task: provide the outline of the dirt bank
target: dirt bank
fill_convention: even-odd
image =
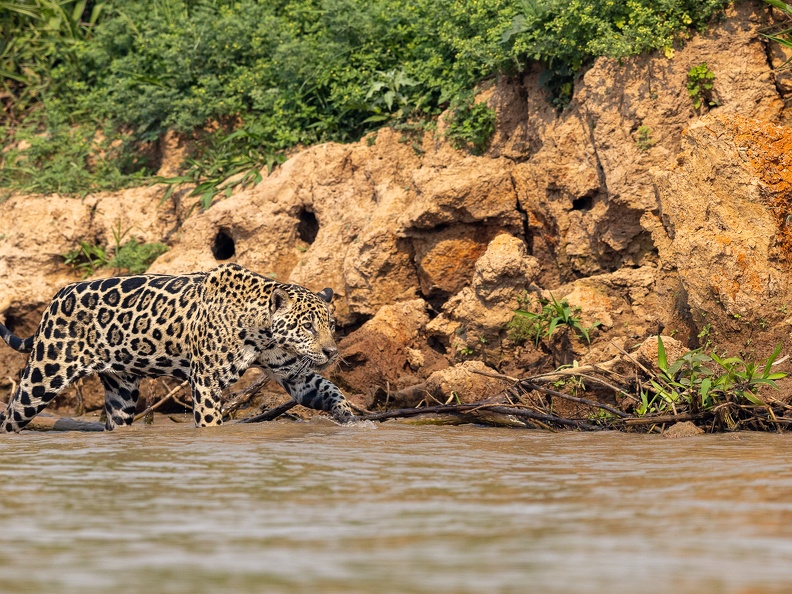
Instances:
[[[708,32],[694,36],[670,58],[656,54],[617,61],[600,58],[576,82],[572,103],[560,113],[551,106],[535,72],[491,82],[478,96],[498,111],[498,129],[488,152],[478,157],[456,150],[443,140],[443,117],[436,132],[408,133],[386,128],[354,144],[323,144],[300,151],[254,188],[242,190],[198,214],[180,191],[160,205],[166,187],[155,186],[70,200],[56,196],[16,196],[0,205],[0,316],[19,335],[29,335],[56,288],[76,278],[61,256],[82,241],[111,246],[120,229],[140,241],[163,241],[171,249],[152,264],[151,273],[176,273],[208,269],[231,260],[258,272],[317,290],[329,285],[336,293],[343,362],[332,376],[360,407],[376,406],[386,393],[412,391],[421,398],[475,400],[500,388],[492,380],[466,372],[473,365],[521,377],[565,363],[605,361],[615,356],[615,345],[627,350],[661,331],[691,348],[707,341],[748,358],[763,358],[788,334],[790,219],[792,192],[787,166],[792,140],[784,104],[791,86],[771,69],[783,60],[757,34],[768,14],[756,3],[741,3]],[[580,327],[593,327],[590,343],[574,332],[535,344],[532,337],[508,327],[519,304],[538,313],[541,299],[565,299],[579,311]],[[714,106],[695,109],[686,87],[689,69],[704,62],[715,73]],[[4,348],[0,354],[0,397],[5,397],[26,358]],[[97,382],[82,389],[88,410],[102,405]],[[142,392],[155,398],[168,388],[152,381]],[[62,397],[62,406],[74,405],[73,391]]]

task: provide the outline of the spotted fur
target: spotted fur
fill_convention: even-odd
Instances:
[[[62,288],[53,299],[33,337],[21,340],[0,323],[0,338],[18,351],[32,353],[19,385],[5,411],[0,414],[0,431],[19,431],[69,385],[81,378],[97,373],[105,389],[106,429],[132,424],[142,377],[170,376],[190,381],[196,427],[222,424],[220,393],[251,366],[260,366],[300,404],[329,412],[341,422],[354,419],[350,406],[336,386],[317,373],[336,361],[338,353],[332,334],[334,327],[330,303],[333,293],[327,288],[317,294],[297,285],[279,283],[233,264],[223,265],[207,273],[180,275],[138,275],[75,283]]]

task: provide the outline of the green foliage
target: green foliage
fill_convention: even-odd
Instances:
[[[542,309],[538,314],[527,310],[531,300],[526,294],[518,299],[519,308],[515,312],[515,316],[508,325],[510,338],[518,343],[525,342],[530,338],[537,346],[541,340],[551,338],[560,326],[567,331],[572,330],[576,335],[590,343],[592,331],[602,323],[597,321],[588,327],[582,325],[581,320],[576,314],[580,312],[580,308],[572,308],[566,300],[557,301],[551,293],[551,301],[539,297],[538,301]]]
[[[89,37],[91,29],[97,22],[106,5],[101,2],[88,2],[84,0],[18,0],[0,3],[0,77],[3,91],[13,94],[16,100],[11,105],[12,116],[19,115],[46,91],[52,77],[52,70],[61,64],[76,66],[75,45]]]
[[[688,28],[702,29],[716,13],[729,5],[725,0],[630,0],[623,2],[608,0],[517,0],[521,8],[503,35],[503,41],[510,49],[510,55],[521,63],[528,58],[544,63],[550,72],[546,77],[549,90],[559,106],[563,106],[565,96],[571,96],[571,86],[574,75],[585,64],[597,56],[622,57],[653,50],[665,50],[669,56],[676,41],[685,37]]]
[[[132,140],[129,134],[114,133],[110,128],[108,137],[100,133],[94,123],[71,125],[66,121],[57,118],[55,113],[45,115],[35,114],[27,119],[24,125],[16,128],[0,128],[0,138],[8,149],[0,154],[0,187],[39,193],[84,194],[90,191],[116,189],[141,183],[149,172],[145,156],[131,149]]]
[[[95,274],[100,268],[107,267],[114,268],[117,272],[126,271],[130,274],[139,274],[144,273],[157,257],[167,251],[168,247],[161,243],[139,243],[134,238],[119,246],[121,236],[115,234],[116,245],[111,256],[107,248],[100,245],[93,245],[87,242],[80,242],[78,247],[63,255],[65,263],[82,273],[82,279]]]
[[[688,80],[687,87],[688,93],[692,100],[695,109],[699,109],[702,105],[713,106],[717,105],[713,98],[712,93],[714,85],[715,74],[708,67],[707,63],[705,62],[691,68],[688,72]]]
[[[661,373],[650,381],[651,389],[641,391],[641,403],[636,412],[641,415],[651,412],[664,412],[678,404],[686,404],[694,410],[709,410],[725,402],[762,406],[767,406],[758,396],[758,390],[766,385],[777,389],[776,380],[784,378],[788,374],[781,372],[772,373],[771,367],[780,354],[782,344],[778,345],[768,359],[761,363],[747,362],[738,357],[722,358],[714,352],[705,353],[700,349],[690,351],[669,365],[662,338],[658,337],[658,367]]]
[[[171,184],[192,183],[206,208],[217,195],[231,192],[226,177],[239,175],[238,183],[256,183],[256,175],[245,172],[276,165],[290,147],[328,141],[351,142],[384,123],[427,122],[454,105],[448,136],[456,145],[483,152],[494,127],[494,115],[486,106],[470,103],[476,83],[499,72],[515,73],[536,59],[547,68],[546,83],[560,107],[571,98],[573,77],[590,60],[598,55],[621,56],[670,46],[690,27],[701,27],[727,3],[723,0],[612,1],[422,0],[136,0],[97,2],[58,0],[18,0],[2,3],[0,65],[13,107],[6,111],[5,145],[56,127],[62,140],[54,143],[50,157],[19,164],[12,155],[11,168],[0,176],[0,186],[46,191],[80,192],[129,184],[129,177],[149,174],[143,155],[147,146],[169,129],[194,137],[201,150],[190,156],[184,177],[169,180]],[[101,129],[113,150],[95,146],[96,129]],[[17,119],[36,105],[35,126]],[[45,183],[29,173],[36,169]]]
[[[466,149],[475,154],[483,154],[495,130],[496,120],[496,115],[494,110],[490,108],[484,103],[476,103],[468,102],[454,109],[451,114],[451,120],[445,135],[456,149]]]
[[[637,133],[637,138],[636,142],[638,147],[640,151],[645,151],[649,150],[653,145],[654,147],[655,142],[652,138],[652,130],[647,126],[642,125],[638,128]]]
[[[167,246],[159,242],[151,243],[138,243],[135,239],[131,239],[117,249],[113,258],[107,262],[107,266],[119,269],[126,270],[131,274],[143,274],[158,256],[164,253],[168,250]]]
[[[82,241],[77,248],[66,253],[63,256],[65,264],[72,267],[81,272],[83,278],[95,274],[96,270],[107,265],[108,261],[107,253],[105,248],[101,246]]]

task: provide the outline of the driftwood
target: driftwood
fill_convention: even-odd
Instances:
[[[237,420],[236,423],[255,423],[273,420],[286,412],[298,404],[293,401],[289,401],[289,402],[264,412],[258,415]]]
[[[233,393],[224,399],[224,403],[222,407],[224,418],[228,418],[231,414],[249,403],[270,381],[270,376],[263,374],[252,383],[244,389]]]
[[[177,387],[172,389],[169,393],[154,404],[135,416],[133,421],[137,421],[143,418],[152,413],[166,402],[172,398],[181,390],[189,384],[189,381],[184,381]]]
[[[105,427],[104,423],[77,420],[70,418],[45,415],[38,415],[25,426],[25,430],[40,431],[84,431],[93,432],[104,431]]]

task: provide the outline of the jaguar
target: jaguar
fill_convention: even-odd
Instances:
[[[221,394],[251,366],[259,366],[299,404],[328,412],[341,423],[356,420],[348,401],[334,384],[319,374],[338,360],[338,350],[334,341],[333,291],[327,287],[317,294],[299,285],[281,283],[234,264],[224,264],[210,271],[180,275],[145,274],[72,283],[59,290],[44,313],[34,336],[22,340],[0,323],[0,336],[12,349],[31,354],[17,388],[0,418],[0,432],[19,432],[61,392],[79,379],[97,373],[105,391],[106,430],[132,424],[139,397],[139,384],[142,377],[172,376],[190,383],[195,425],[199,427],[222,425]]]

